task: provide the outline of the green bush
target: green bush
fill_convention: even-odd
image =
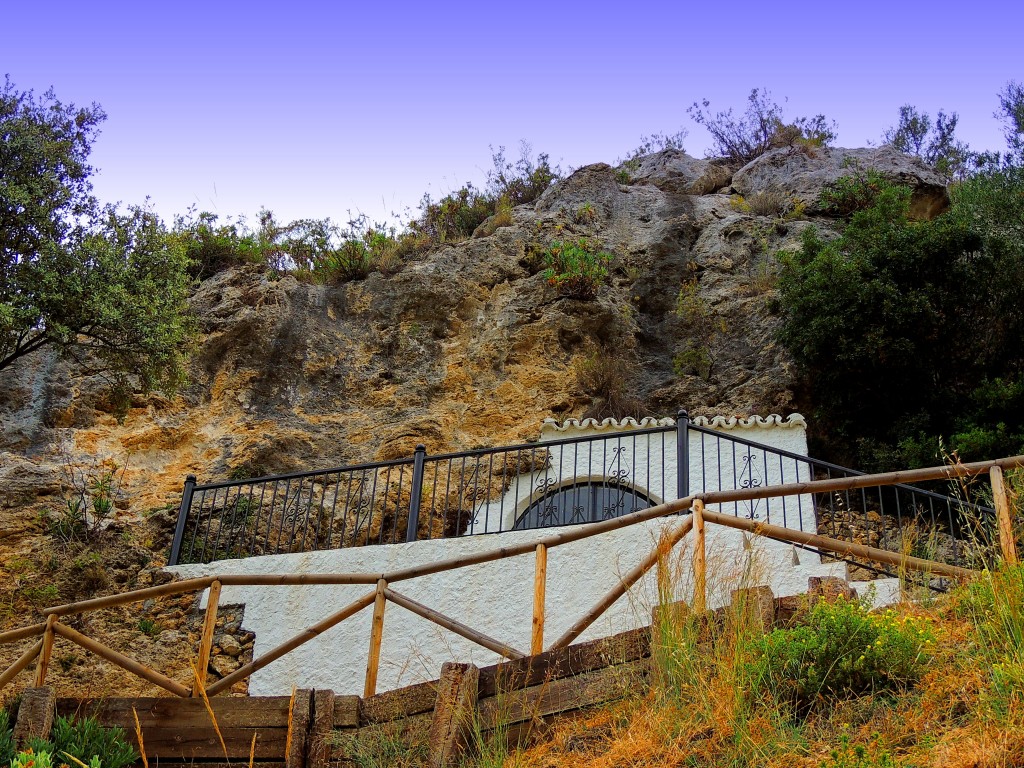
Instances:
[[[858,211],[871,207],[882,190],[893,186],[879,173],[871,169],[864,170],[857,166],[847,165],[852,172],[826,185],[820,195],[820,202],[823,210],[831,215],[839,217],[847,217]]]
[[[181,245],[190,262],[189,273],[199,280],[204,280],[228,268],[250,264],[266,264],[258,238],[246,229],[244,219],[234,223],[218,224],[218,216],[208,212],[196,212],[191,208],[186,215],[176,216],[170,237],[178,241]]]
[[[542,275],[546,281],[558,291],[559,295],[584,300],[594,298],[599,287],[605,283],[608,277],[608,265],[613,257],[600,249],[595,242],[581,237],[577,241],[553,242],[544,255],[544,268]]]
[[[427,244],[459,241],[472,236],[475,230],[491,216],[499,214],[500,219],[494,227],[511,224],[511,208],[535,201],[560,175],[559,168],[551,166],[548,155],[540,152],[535,160],[530,158],[530,146],[522,143],[520,160],[513,162],[505,158],[505,147],[492,148],[492,168],[487,174],[486,188],[482,191],[470,183],[436,201],[428,194],[421,200],[418,217],[409,223],[409,233],[424,238]]]
[[[831,698],[843,698],[903,689],[917,681],[921,676],[929,659],[929,647],[934,641],[928,621],[898,616],[892,611],[872,615],[860,601],[821,602],[812,608],[804,624],[789,629],[776,629],[754,644],[757,661],[752,666],[752,689],[792,707],[795,713],[805,713],[818,701]]]

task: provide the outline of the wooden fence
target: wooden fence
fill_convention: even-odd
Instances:
[[[519,742],[553,716],[616,700],[645,688],[650,647],[650,630],[643,628],[563,649],[478,669],[469,665],[446,664],[439,679],[368,697],[335,695],[331,690],[296,690],[291,697],[193,698],[166,697],[98,699],[56,698],[53,688],[32,688],[24,694],[15,730],[20,740],[48,734],[54,715],[94,716],[103,726],[120,726],[150,764],[212,768],[251,763],[258,768],[325,768],[329,765],[351,765],[398,742],[423,754],[433,766],[455,762],[475,719],[476,731],[485,736],[500,727],[503,736]]]
[[[226,575],[191,579],[53,607],[42,611],[47,620],[0,634],[0,643],[34,641],[0,677],[0,690],[35,662],[33,686],[44,687],[55,639],[62,638],[181,698],[215,696],[372,604],[373,616],[368,646],[363,695],[367,699],[375,696],[387,603],[399,606],[514,661],[545,651],[545,592],[548,549],[657,518],[693,512],[668,529],[647,558],[621,577],[620,582],[558,638],[546,645],[547,651],[563,651],[663,558],[677,543],[694,530],[694,607],[706,607],[705,534],[707,524],[721,525],[831,553],[856,557],[954,579],[970,577],[973,572],[961,567],[930,561],[864,545],[713,512],[706,505],[737,501],[848,490],[884,485],[990,475],[995,498],[1001,554],[1005,562],[1017,563],[1010,512],[1002,475],[1003,469],[1024,467],[1024,455],[998,460],[875,475],[864,475],[767,487],[711,492],[692,496],[610,520],[574,527],[530,542],[385,573],[292,574],[276,575]],[[72,628],[61,619],[109,607],[209,589],[206,612],[194,667],[203,673],[209,664],[221,587],[228,585],[311,585],[316,584],[366,584],[366,594],[204,689],[204,674],[198,674],[194,685],[185,685]],[[530,649],[517,649],[405,596],[396,586],[407,580],[464,567],[529,554],[535,555],[534,600]]]

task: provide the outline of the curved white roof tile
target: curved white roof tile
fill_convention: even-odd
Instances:
[[[674,426],[677,421],[673,418],[662,418],[646,417],[639,420],[630,417],[621,420],[606,418],[600,421],[593,418],[579,419],[571,418],[561,422],[553,418],[544,419],[541,426],[541,434],[571,431],[618,431],[635,429]],[[692,419],[690,423],[701,427],[724,430],[775,427],[787,428],[806,427],[806,421],[801,414],[795,413],[785,417],[774,413],[765,417],[754,415],[743,417],[718,415],[710,417],[700,416]]]

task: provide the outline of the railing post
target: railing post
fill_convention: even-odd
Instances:
[[[425,445],[419,444],[415,449],[409,514],[408,518],[406,538],[407,542],[415,541],[417,537],[419,516],[421,501],[426,451]]]
[[[692,512],[694,524],[693,528],[695,535],[693,558],[694,590],[692,605],[695,613],[702,616],[706,611],[707,584],[706,571],[706,545],[703,501],[698,499],[693,502]]]
[[[371,633],[364,686],[364,699],[375,695],[376,690],[383,634],[384,613],[386,605],[385,591],[388,584],[382,577],[377,583],[371,626]]]
[[[189,474],[186,478],[184,485],[182,499],[168,563],[169,566],[177,565],[181,551],[187,517],[190,512],[196,480],[196,476]]]
[[[676,417],[677,437],[677,499],[684,499],[690,494],[689,481],[689,443],[688,432],[689,418],[686,409],[680,409]]]
[[[1011,515],[1001,466],[993,465],[990,471],[990,476],[994,503],[997,514],[997,522],[1000,547],[1004,563],[1009,566],[1016,566],[1018,561]]]
[[[37,688],[44,686],[52,651],[54,639],[54,626],[57,622],[58,618],[57,614],[51,614],[47,617],[46,628],[43,635],[43,644],[38,657],[34,685]]]
[[[205,690],[207,672],[210,659],[219,606],[219,601],[222,585],[221,581],[215,579],[210,586],[208,596],[196,667],[196,674],[191,693],[192,697],[200,697]]]
[[[538,544],[536,550],[534,590],[534,601],[531,638],[531,655],[536,655],[542,653],[543,649],[545,614],[547,555],[547,546],[543,544]]]

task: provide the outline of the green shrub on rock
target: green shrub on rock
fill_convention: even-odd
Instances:
[[[575,241],[553,242],[544,255],[545,268],[542,274],[545,280],[558,291],[559,295],[584,300],[594,298],[599,287],[605,283],[608,277],[607,266],[612,258],[611,254],[600,250],[599,246],[594,242],[585,238],[581,238]]]

